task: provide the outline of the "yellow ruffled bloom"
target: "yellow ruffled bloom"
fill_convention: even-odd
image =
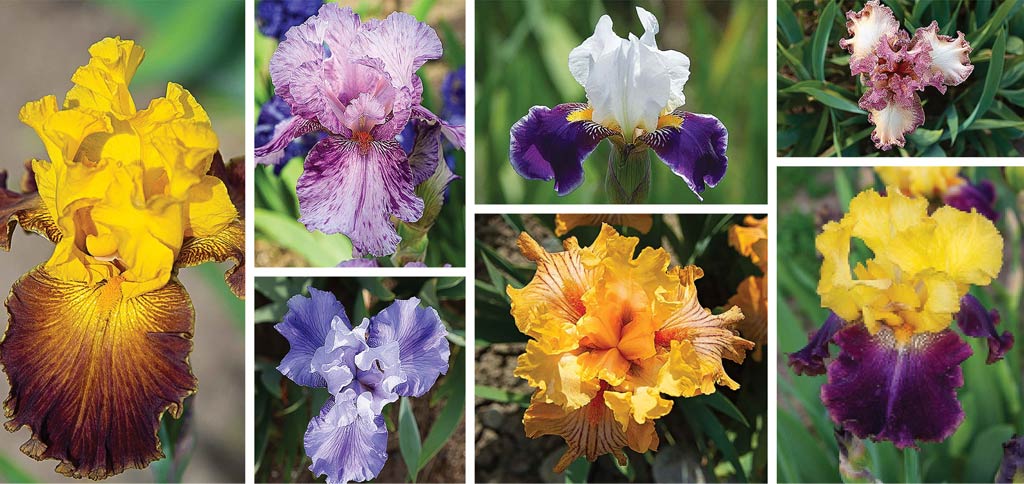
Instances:
[[[884,196],[870,189],[859,194],[851,201],[849,212],[840,221],[827,223],[816,240],[816,247],[824,257],[818,289],[823,305],[848,322],[862,319],[872,335],[885,327],[890,328],[899,344],[907,343],[914,334],[939,332],[947,328],[958,311],[960,298],[968,292],[970,285],[987,286],[998,274],[1002,265],[1003,239],[991,221],[974,211],[969,213],[947,206],[940,207],[929,215],[927,199],[905,197],[897,187],[890,187]],[[874,253],[872,258],[850,267],[850,246],[852,237],[860,239]]]
[[[897,187],[904,195],[931,198],[940,197],[951,188],[966,183],[965,179],[959,176],[960,167],[875,167],[876,172],[887,187]]]
[[[131,298],[167,285],[185,238],[214,235],[239,217],[222,180],[208,174],[219,143],[206,113],[187,90],[174,83],[168,83],[165,97],[154,99],[147,108],[138,112],[127,88],[145,52],[132,41],[109,37],[90,47],[91,60],[73,74],[74,87],[68,92],[62,107],[52,95],[26,104],[20,111],[20,120],[35,130],[43,142],[50,160],[32,160],[40,199],[63,235],[45,268],[58,279],[89,283],[108,281],[119,283],[123,298]]]
[[[767,253],[768,221],[767,217],[759,219],[748,215],[741,224],[736,224],[729,228],[729,244],[755,264],[761,272],[761,276],[750,276],[742,280],[737,289],[737,293],[729,299],[728,304],[740,307],[745,317],[739,324],[739,331],[742,336],[754,342],[756,346],[752,356],[755,361],[762,361],[762,348],[767,342],[767,310],[768,301],[767,286],[768,258]]]
[[[659,447],[653,421],[669,413],[673,402],[664,396],[687,397],[715,392],[717,384],[734,389],[740,386],[725,373],[722,358],[742,362],[753,343],[736,336],[735,326],[744,316],[736,306],[717,316],[699,305],[694,281],[704,275],[696,266],[670,268],[670,255],[663,249],[644,248],[637,257],[633,256],[639,239],[621,236],[607,224],[591,247],[581,248],[575,238],[566,239],[563,252],[547,253],[526,232],[520,235],[519,246],[525,256],[539,264],[534,278],[523,289],[507,288],[517,327],[531,338],[514,374],[538,388],[523,419],[528,437],[553,434],[563,436],[569,447],[554,469],[560,473],[580,455],[592,460],[610,452],[624,463],[624,446],[641,453]]]

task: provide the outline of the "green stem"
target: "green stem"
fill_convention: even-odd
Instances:
[[[648,148],[645,146],[613,142],[613,147],[609,154],[608,167],[605,186],[609,199],[612,203],[625,204],[646,203],[651,185],[651,162]]]
[[[906,448],[903,452],[905,475],[904,483],[921,483],[918,450],[911,448]]]

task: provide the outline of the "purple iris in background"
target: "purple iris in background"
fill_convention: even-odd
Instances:
[[[260,0],[256,7],[256,18],[260,32],[264,35],[282,40],[288,30],[292,27],[300,24],[316,13],[323,3],[323,0]]]
[[[271,141],[273,137],[275,127],[281,122],[291,117],[290,106],[281,98],[275,95],[261,106],[254,135],[256,145],[261,146]],[[275,170],[279,171],[287,161],[297,157],[305,157],[316,142],[324,136],[320,133],[311,133],[297,138],[289,143],[285,149],[284,154],[275,166]]]
[[[451,125],[421,106],[423,86],[415,72],[429,60],[441,58],[442,46],[434,30],[407,13],[395,12],[383,20],[372,19],[364,23],[352,10],[328,3],[304,23],[289,30],[270,60],[270,71],[276,94],[289,104],[292,116],[277,124],[271,141],[255,149],[257,163],[276,164],[292,139],[320,130],[328,134],[309,151],[297,188],[302,222],[310,230],[348,235],[357,253],[381,256],[393,253],[401,239],[390,217],[412,223],[423,216],[424,202],[413,190],[435,173],[441,154],[439,137],[443,134],[457,148],[465,147],[464,126]],[[416,135],[411,153],[406,154],[395,138],[413,120]]]
[[[277,369],[297,384],[310,387],[326,387],[331,396],[318,415],[310,421],[305,436],[305,451],[312,460],[310,468],[315,477],[326,474],[328,483],[370,480],[379,473],[387,460],[387,432],[381,412],[385,406],[402,396],[417,397],[424,395],[440,376],[447,373],[450,350],[445,327],[435,309],[419,307],[419,299],[398,300],[371,318],[364,319],[357,327],[350,323],[340,302],[330,293],[309,287],[310,297],[294,296],[287,303],[289,309],[282,322],[274,326],[289,342],[291,348]]]

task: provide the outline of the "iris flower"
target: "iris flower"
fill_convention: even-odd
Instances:
[[[645,31],[641,37],[620,38],[613,32],[611,18],[605,14],[598,22],[594,34],[570,52],[568,63],[572,75],[585,89],[588,102],[561,104],[552,108],[537,106],[511,127],[510,161],[517,173],[528,179],[555,180],[554,187],[559,195],[567,195],[583,183],[582,163],[604,138],[610,139],[613,146],[606,189],[614,202],[643,202],[650,184],[649,147],[698,197],[707,188],[718,184],[726,173],[728,133],[724,125],[712,115],[690,113],[681,109],[685,102],[683,88],[690,75],[690,59],[680,52],[659,49],[655,40],[660,25],[652,13],[637,6],[637,12]]]
[[[669,268],[670,256],[664,249],[645,248],[634,258],[639,238],[622,236],[605,224],[592,246],[581,248],[575,238],[564,240],[564,252],[549,253],[525,232],[517,241],[523,254],[538,265],[534,278],[523,289],[507,288],[517,328],[530,337],[525,353],[519,357],[515,375],[525,379],[536,389],[523,419],[527,436],[560,435],[569,447],[555,467],[556,472],[564,471],[577,457],[584,456],[591,461],[608,452],[625,464],[625,446],[641,453],[659,448],[654,422],[669,413],[674,403],[664,396],[687,397],[716,392],[716,384],[736,390],[739,386],[724,370],[722,358],[741,363],[753,343],[736,336],[735,326],[744,316],[736,306],[716,316],[699,304],[694,283],[704,272],[695,266]]]
[[[974,69],[969,60],[971,49],[962,32],[958,32],[956,38],[939,34],[938,22],[934,21],[927,27],[917,29],[912,37],[902,28],[890,8],[874,0],[866,3],[860,12],[847,12],[847,27],[850,38],[840,39],[840,46],[850,52],[851,76],[860,75],[865,91],[858,105],[869,112],[869,120],[875,127],[871,136],[877,148],[888,151],[895,145],[902,147],[905,143],[905,135],[913,131],[924,122],[924,111],[918,94],[930,85],[944,95],[948,87],[962,84]]]
[[[297,294],[288,301],[288,312],[275,328],[289,341],[290,349],[277,369],[297,384],[309,387],[326,387],[331,396],[320,411],[309,423],[305,436],[305,449],[312,462],[310,469],[316,477],[326,474],[328,483],[371,480],[380,472],[387,459],[387,431],[382,414],[384,406],[402,396],[417,397],[424,395],[440,376],[447,373],[450,353],[446,330],[435,309],[419,307],[419,299],[398,300],[371,318],[364,319],[357,327],[351,324],[342,305],[332,294],[311,287],[309,299]]]
[[[828,381],[822,388],[821,397],[834,422],[859,437],[892,442],[899,448],[916,447],[916,441],[941,441],[950,436],[965,417],[955,391],[964,383],[960,364],[972,354],[971,348],[950,327],[955,317],[964,335],[986,337],[989,341],[989,362],[999,360],[1014,343],[1011,333],[997,334],[998,312],[986,312],[977,299],[967,293],[971,286],[987,286],[999,273],[1003,260],[1003,238],[990,220],[974,211],[968,213],[946,205],[929,214],[926,199],[907,197],[893,186],[883,196],[870,189],[860,193],[850,203],[849,212],[839,221],[826,223],[815,244],[824,257],[817,291],[823,306],[833,312],[804,349],[790,356],[790,364],[798,374],[828,374]],[[851,239],[863,241],[873,256],[850,268]],[[825,368],[831,341],[841,349],[837,357]]]
[[[276,126],[272,140],[255,150],[257,162],[276,164],[292,140],[312,132],[328,133],[308,153],[297,187],[302,222],[310,230],[347,235],[358,253],[382,256],[394,253],[400,238],[391,216],[407,223],[418,222],[424,214],[424,200],[413,190],[435,173],[440,157],[440,134],[460,149],[464,146],[464,127],[450,125],[422,106],[423,85],[415,72],[429,60],[441,58],[442,44],[433,29],[406,13],[394,12],[385,19],[364,22],[351,10],[332,3],[321,6],[319,13],[289,31],[271,58],[270,71],[276,94],[291,106],[291,115]],[[413,120],[418,133],[412,153],[407,155],[395,138]]]
[[[876,167],[875,170],[885,185],[898,187],[903,194],[910,196],[919,196],[943,203],[966,212],[974,209],[991,220],[996,221],[1000,217],[994,206],[996,194],[994,185],[986,179],[976,183],[971,183],[965,176],[961,175],[959,167],[920,167]]]
[[[8,229],[0,233],[0,248],[8,249],[16,223],[56,244],[51,258],[20,278],[7,301],[11,320],[0,348],[0,357],[12,388],[5,404],[10,432],[28,425],[33,436],[20,449],[32,458],[60,460],[57,471],[68,476],[101,479],[131,468],[142,468],[163,455],[156,434],[163,412],[180,417],[184,399],[197,390],[188,360],[195,314],[188,295],[176,277],[179,269],[210,261],[232,260],[237,264],[226,273],[226,281],[236,296],[244,295],[244,225],[228,191],[236,188],[217,152],[218,140],[206,113],[189,92],[177,84],[168,83],[165,97],[154,99],[145,110],[137,110],[128,86],[145,53],[131,40],[107,38],[90,47],[91,59],[72,75],[73,86],[61,106],[53,95],[23,105],[19,119],[36,131],[50,158],[31,161],[31,184],[39,191],[20,194],[0,189],[0,219]]]
[[[733,225],[729,230],[729,244],[753,262],[762,273],[758,276],[749,276],[741,281],[737,289],[737,293],[729,299],[728,304],[740,307],[745,317],[739,324],[739,331],[742,336],[754,342],[756,346],[752,356],[756,361],[762,361],[762,347],[767,343],[767,301],[768,297],[767,286],[768,262],[767,252],[768,222],[767,217],[759,219],[748,215],[742,224]]]

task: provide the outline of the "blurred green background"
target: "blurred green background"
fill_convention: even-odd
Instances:
[[[580,457],[560,476],[551,470],[566,448],[564,440],[556,435],[527,439],[521,418],[535,389],[513,373],[529,338],[516,328],[506,287],[522,288],[533,278],[537,265],[527,260],[515,245],[518,234],[526,231],[550,252],[562,251],[562,240],[575,236],[583,248],[592,244],[601,230],[595,226],[577,227],[561,238],[554,235],[554,215],[477,215],[475,327],[476,364],[475,369],[476,422],[476,479],[481,482],[764,482],[767,478],[767,441],[775,436],[767,427],[767,360],[756,361],[749,352],[742,365],[723,359],[726,372],[741,385],[737,391],[719,386],[714,394],[688,398],[675,398],[672,412],[657,421],[660,449],[641,454],[625,449],[630,462],[620,467],[611,455],[602,455],[593,464]],[[701,306],[721,313],[743,278],[760,273],[758,268],[728,244],[728,229],[743,222],[743,215],[654,215],[652,229],[645,235],[630,227],[615,226],[624,235],[639,237],[637,253],[647,247],[664,248],[672,257],[672,266],[694,264],[703,269],[705,276],[695,282]]]
[[[0,140],[3,146],[0,168],[10,172],[9,187],[17,189],[24,172],[23,161],[47,156],[42,143],[31,128],[18,122],[18,112],[23,104],[53,93],[62,102],[76,68],[89,62],[88,46],[109,35],[136,40],[147,52],[129,90],[140,110],[152,99],[164,95],[168,81],[178,82],[191,92],[210,115],[225,159],[244,154],[245,126],[244,105],[244,4],[241,0],[105,1],[84,2],[11,0],[0,2],[0,29],[6,41],[0,43],[0,81],[4,94],[0,99]],[[192,298],[197,315],[190,364],[199,381],[197,394],[186,402],[186,412],[191,412],[189,430],[177,441],[192,447],[173,460],[164,459],[143,470],[129,470],[105,482],[187,481],[198,482],[244,481],[245,394],[244,303],[230,293],[223,281],[226,264],[207,264],[180,272],[179,276]],[[67,479],[53,471],[57,461],[34,461],[17,449],[30,437],[27,427],[15,433],[0,432],[0,482],[52,482]],[[49,258],[54,246],[19,230],[15,231],[11,254],[0,252],[0,290],[4,295],[20,276]],[[0,378],[0,395],[8,394],[6,378]],[[6,328],[6,310],[0,318]],[[165,416],[164,422],[180,422]]]
[[[574,1],[477,1],[476,14],[476,35],[476,198],[478,203],[605,203],[604,180],[607,169],[609,142],[602,142],[584,163],[585,182],[571,194],[559,198],[550,182],[523,179],[513,170],[508,157],[511,126],[536,105],[551,107],[562,103],[586,101],[584,90],[568,71],[568,53],[590,36],[600,16],[608,13],[619,36],[644,33],[633,6],[640,5],[657,16],[661,29],[657,37],[659,49],[680,51],[691,59],[691,76],[684,89],[687,111],[714,114],[729,130],[729,170],[719,185],[704,192],[705,203],[765,203],[767,199],[767,1],[655,1],[627,2],[594,0]],[[695,203],[699,199],[687,190],[683,180],[674,174],[652,153],[652,184],[649,203]]]
[[[786,264],[777,264],[778,304],[778,435],[784,437],[777,449],[778,478],[780,482],[840,482],[837,445],[833,433],[834,425],[820,399],[820,389],[827,376],[796,376],[787,366],[787,355],[807,345],[808,332],[816,330],[828,316],[816,292],[821,262],[813,243],[824,221],[838,219],[847,210],[850,199],[869,186],[882,191],[883,187],[871,168],[779,168],[777,255]],[[1001,362],[986,365],[987,343],[977,338],[965,338],[975,353],[962,364],[965,385],[956,392],[967,416],[955,433],[943,443],[922,443],[919,458],[921,478],[928,482],[992,482],[1002,456],[1002,444],[1014,434],[1024,433],[1024,414],[1021,404],[1024,388],[1021,379],[1024,356],[1020,342],[1020,304],[1022,285],[1020,196],[1006,184],[999,168],[965,168],[960,173],[975,183],[984,179],[994,183],[997,190],[997,211],[1002,215],[996,225],[1005,240],[1004,264],[1000,277],[987,287],[971,290],[988,309],[998,309],[1001,315],[1000,332],[1007,330],[1016,335],[1018,343]],[[887,483],[905,480],[903,454],[891,442],[875,443],[865,440],[874,476]],[[835,357],[837,349],[834,345],[830,352]]]
[[[332,267],[352,257],[351,241],[343,234],[326,235],[318,231],[311,232],[299,221],[299,207],[295,189],[297,180],[303,171],[303,157],[290,159],[278,175],[270,166],[257,166],[255,172],[255,266],[260,267]],[[336,0],[337,5],[351,8],[365,21],[371,18],[383,18],[395,11],[408,12],[437,31],[443,47],[443,58],[426,63],[418,72],[424,87],[422,104],[436,114],[441,115],[443,103],[441,88],[446,74],[465,65],[464,43],[465,5],[461,0],[432,0],[368,2],[364,0]],[[431,267],[447,264],[457,267],[465,265],[465,151],[456,150],[452,152],[455,162],[453,172],[460,177],[449,185],[448,198],[435,224],[430,231],[425,263]],[[263,35],[257,29],[255,33],[255,111],[258,117],[261,106],[275,93],[269,74],[269,61],[277,47],[277,40]],[[378,259],[384,265],[390,262],[386,256]]]
[[[970,59],[975,68],[966,81],[942,94],[932,87],[918,93],[923,102],[926,119],[923,125],[908,135],[906,147],[880,151],[869,138],[873,127],[857,104],[864,90],[858,79],[850,75],[848,51],[839,47],[839,39],[848,38],[845,12],[860,10],[865,2],[846,0],[778,0],[777,26],[778,84],[778,154],[783,156],[1020,156],[1024,151],[1024,63],[1024,0],[932,1],[884,0],[909,34],[937,20],[941,33],[956,37],[958,31],[964,32],[972,50]]]
[[[326,388],[313,388],[297,385],[278,371],[277,367],[290,348],[288,342],[272,325],[281,322],[287,310],[286,301],[297,294],[309,298],[308,287],[332,292],[341,302],[351,323],[356,324],[390,306],[395,299],[420,298],[422,307],[436,308],[449,334],[451,353],[448,372],[421,398],[404,398],[385,407],[383,413],[388,430],[388,460],[374,482],[465,482],[465,454],[465,278],[293,278],[256,278],[255,318],[256,322],[255,391],[255,482],[324,482],[325,476],[315,480],[308,468],[312,464],[305,452],[303,437],[311,418],[318,414],[323,404],[330,396]]]

